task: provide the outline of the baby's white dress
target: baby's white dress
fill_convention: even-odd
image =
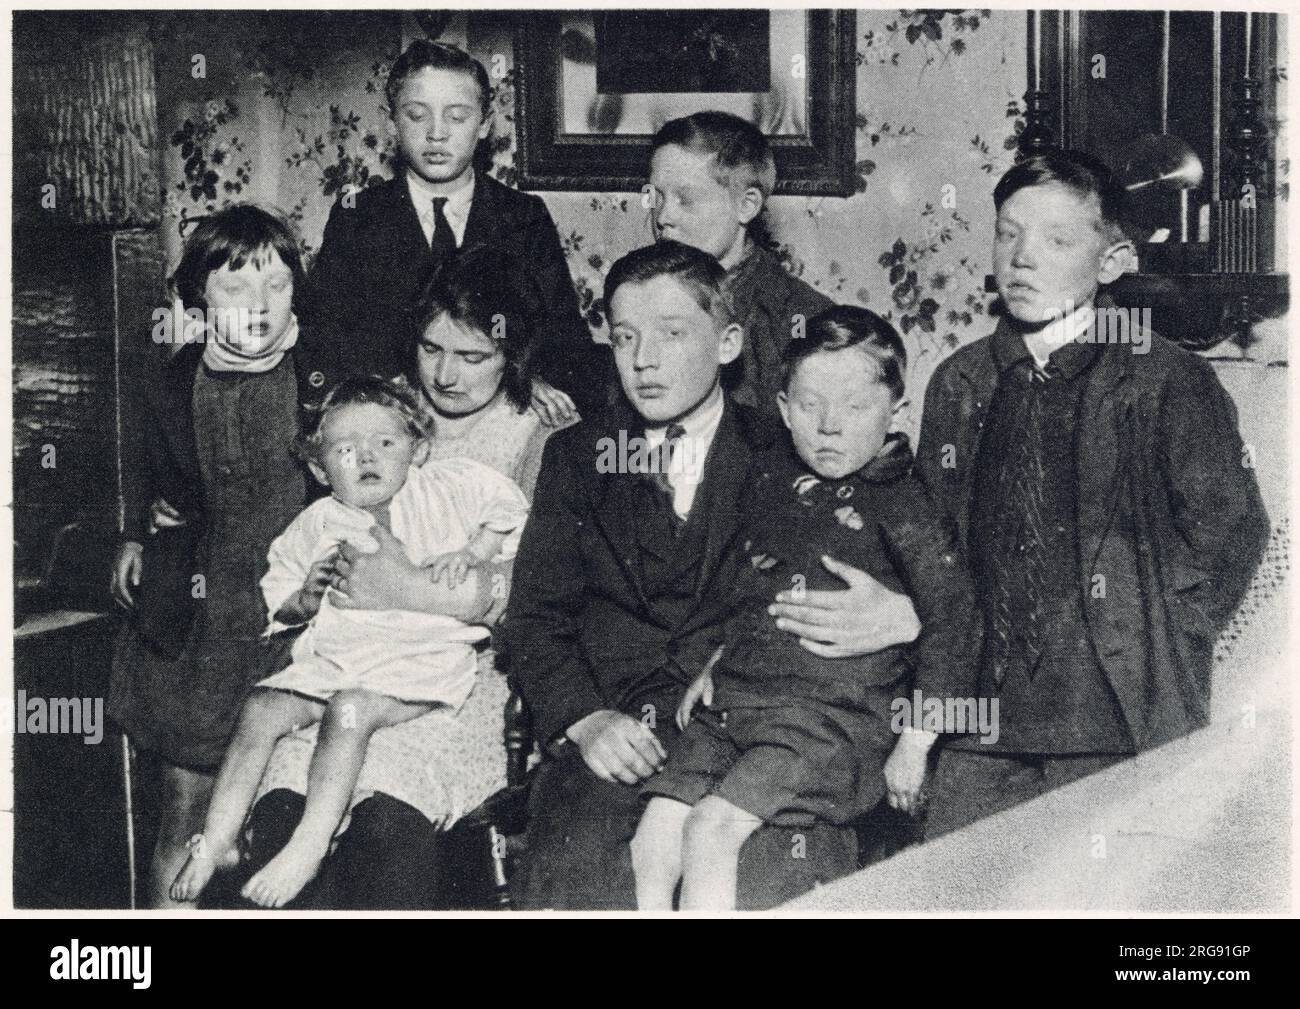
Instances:
[[[477,667],[475,643],[490,636],[486,627],[467,624],[452,617],[401,610],[342,609],[332,603],[333,589],[327,589],[319,611],[293,645],[289,667],[256,685],[289,691],[325,701],[343,689],[363,689],[410,702],[443,704],[458,710],[473,689]],[[391,530],[414,565],[424,566],[441,554],[463,549],[480,527],[508,535],[494,562],[513,559],[529,506],[519,486],[490,467],[465,458],[430,461],[409,471],[406,482],[389,503]],[[365,552],[373,552],[378,546],[370,530],[376,521],[368,513],[329,496],[306,508],[270,546],[268,571],[260,584],[271,618],[268,634],[287,628],[273,618],[284,603],[302,587],[312,564],[345,540]]]

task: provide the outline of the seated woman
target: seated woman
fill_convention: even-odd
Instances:
[[[477,684],[458,714],[444,708],[374,733],[350,803],[351,819],[318,877],[291,906],[362,908],[434,907],[438,898],[437,867],[430,858],[445,830],[504,785],[503,711],[510,692],[489,648],[478,652]],[[532,333],[518,294],[509,287],[510,267],[471,256],[439,273],[420,305],[407,384],[431,423],[429,462],[460,457],[482,462],[516,483],[531,498],[546,438],[553,432],[529,409],[531,380],[528,364]],[[378,553],[362,555],[345,549],[332,582],[343,597],[339,605],[368,609],[404,609],[439,613],[491,626],[503,612],[510,588],[510,562],[476,568],[455,588],[436,581],[398,552],[382,547]],[[314,727],[283,737],[272,755],[249,825],[250,856],[244,870],[255,870],[290,837],[301,814],[316,733]]]

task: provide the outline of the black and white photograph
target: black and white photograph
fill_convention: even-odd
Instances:
[[[1289,16],[1283,7],[835,9],[771,7],[10,10],[11,189],[9,257],[13,671],[8,915],[82,912],[154,920],[183,937],[187,919],[389,915],[565,916],[1288,917],[1295,915],[1289,349]],[[1220,982],[1250,979],[1249,946],[1185,954],[1147,920],[1150,947],[1107,946],[1107,968],[1205,968]],[[75,946],[51,955],[53,979],[90,977]]]

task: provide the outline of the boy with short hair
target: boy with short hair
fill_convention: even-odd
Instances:
[[[1212,646],[1247,589],[1268,537],[1268,520],[1237,429],[1236,410],[1207,362],[1152,333],[1110,344],[1117,331],[1096,321],[1111,305],[1098,290],[1120,276],[1132,248],[1124,233],[1124,193],[1105,166],[1087,154],[1053,149],[1008,170],[995,189],[994,275],[1006,312],[992,335],[957,351],[935,370],[927,391],[916,463],[932,494],[959,528],[986,621],[979,688],[1000,699],[1000,737],[994,746],[959,738],[942,751],[936,772],[926,833],[938,835],[1190,732],[1209,721]]]
[[[331,212],[303,301],[304,336],[301,347],[310,386],[321,396],[341,378],[362,373],[394,377],[407,370],[414,341],[410,312],[436,269],[460,250],[487,244],[518,261],[519,276],[529,278],[530,300],[539,335],[536,360],[541,380],[534,383],[534,407],[545,420],[556,421],[571,414],[574,406],[591,409],[604,404],[608,350],[594,343],[580,312],[556,228],[541,198],[502,185],[473,166],[477,146],[491,131],[491,88],[484,66],[459,48],[423,39],[412,43],[394,64],[385,89],[398,156],[394,178],[343,196]]]
[[[833,302],[785,270],[776,255],[766,246],[765,208],[776,184],[775,161],[768,140],[757,126],[728,112],[705,111],[667,122],[653,138],[649,182],[657,237],[680,241],[710,253],[727,269],[727,286],[745,337],[740,359],[724,371],[724,383],[737,403],[756,409],[774,423],[778,421],[775,404],[781,386],[782,354],[797,329]]]
[[[796,826],[822,821],[843,825],[870,810],[889,792],[893,801],[912,808],[922,785],[933,735],[905,729],[896,737],[890,725],[895,695],[913,687],[930,698],[970,696],[980,627],[970,582],[949,529],[912,473],[912,458],[906,435],[890,430],[905,401],[906,354],[901,339],[887,322],[865,309],[840,305],[810,319],[806,337],[789,343],[778,405],[791,437],[755,459],[742,495],[742,527],[736,539],[724,642],[684,695],[676,716],[684,738],[664,770],[643,787],[650,800],[631,845],[639,909],[669,910],[680,879],[682,910],[734,910],[739,852],[746,839],[765,822]],[[818,658],[773,626],[767,610],[774,593],[795,583],[817,589],[833,582],[818,560],[830,553],[913,598],[924,630],[913,648],[893,647],[861,658]]]
[[[604,415],[560,432],[548,440],[531,512],[516,561],[503,636],[512,682],[522,692],[545,756],[530,790],[527,850],[513,884],[524,908],[634,909],[635,891],[629,845],[641,814],[640,784],[657,771],[682,738],[672,719],[685,690],[720,642],[731,571],[729,545],[737,534],[744,478],[753,455],[770,445],[775,431],[722,393],[718,371],[740,353],[741,334],[726,293],[725,272],[713,255],[675,241],[662,241],[620,258],[606,280],[613,349],[625,399]],[[760,829],[751,840],[757,874],[739,873],[739,905],[769,907],[856,867],[857,843],[852,829],[820,823],[799,830],[806,840],[806,859],[789,859],[790,832]],[[807,598],[844,597],[846,638],[834,647],[842,655],[862,655],[915,638],[915,617],[904,595],[866,584],[869,575],[826,557],[822,565],[844,579],[849,589],[806,593]],[[648,445],[614,468],[601,463],[609,445]],[[784,630],[779,617],[773,624],[800,646],[820,633],[819,628]],[[678,465],[678,457],[701,465]]]

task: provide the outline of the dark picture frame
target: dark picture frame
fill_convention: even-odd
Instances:
[[[638,192],[644,183],[650,159],[650,132],[566,132],[561,79],[563,18],[561,14],[529,12],[518,17],[514,29],[517,159],[520,188],[533,190]],[[797,134],[769,133],[777,164],[776,194],[850,197],[855,191],[855,130],[856,116],[855,15],[853,11],[810,10],[806,13],[801,105],[804,126]],[[684,97],[680,115],[710,106],[697,94]],[[678,17],[655,11],[625,12],[639,18]]]

